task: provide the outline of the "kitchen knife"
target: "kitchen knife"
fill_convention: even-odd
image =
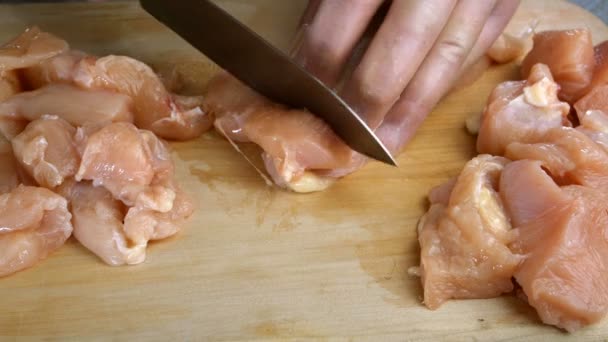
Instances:
[[[140,0],[142,7],[158,20],[171,29],[221,67],[246,84],[268,98],[295,108],[304,108],[323,119],[343,141],[355,150],[365,155],[388,164],[396,166],[396,162],[387,149],[369,127],[340,97],[284,54],[211,1],[207,0]]]

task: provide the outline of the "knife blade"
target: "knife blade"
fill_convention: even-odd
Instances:
[[[395,161],[388,150],[364,121],[334,92],[283,53],[210,0],[140,0],[141,6],[156,19],[172,30],[218,65],[247,85],[272,100],[296,108],[304,108],[323,119],[341,139],[353,149],[369,157],[391,165],[396,166]]]

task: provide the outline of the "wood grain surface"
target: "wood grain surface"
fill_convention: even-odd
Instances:
[[[437,108],[399,159],[399,169],[373,163],[320,194],[298,195],[267,187],[259,176],[228,143],[212,132],[194,141],[172,144],[180,183],[197,201],[198,211],[179,236],[151,245],[145,264],[129,267],[109,268],[71,238],[65,247],[34,268],[0,280],[0,340],[43,338],[58,340],[276,340],[442,340],[459,341],[482,340],[599,340],[608,334],[608,321],[571,335],[541,324],[534,311],[511,295],[489,300],[452,301],[433,312],[422,306],[419,279],[407,275],[408,268],[418,264],[419,252],[415,227],[418,218],[425,211],[427,190],[459,172],[466,161],[474,155],[474,139],[465,132],[464,119],[482,110],[488,95],[498,82],[518,76],[516,65],[494,67],[473,85],[451,95]],[[200,93],[215,68],[195,50],[149,17],[133,1],[90,4],[0,5],[0,40],[4,41],[34,23],[67,39],[73,47],[98,54],[126,54],[146,61],[162,72],[169,72],[175,65],[187,92]],[[225,0],[220,3],[279,47],[287,50],[304,2],[300,0]],[[587,26],[593,30],[595,42],[608,38],[608,31],[599,19],[567,2],[555,0],[534,1],[526,1],[508,29],[515,34],[534,23],[538,30]]]

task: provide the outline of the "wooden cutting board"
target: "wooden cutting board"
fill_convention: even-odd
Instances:
[[[426,207],[425,196],[431,187],[458,173],[465,162],[474,155],[474,139],[463,129],[465,117],[481,111],[489,93],[498,82],[517,77],[517,67],[510,65],[490,69],[477,83],[443,100],[399,159],[400,169],[373,163],[324,192],[307,195],[291,194],[266,186],[257,173],[218,135],[211,132],[192,142],[173,144],[180,182],[198,201],[198,212],[179,236],[151,245],[147,261],[139,266],[111,268],[73,241],[34,268],[0,280],[0,336],[11,340],[18,337],[67,339],[168,340],[170,335],[176,340],[328,339],[395,340],[438,340],[559,339],[596,340],[608,332],[608,321],[571,335],[541,324],[534,311],[511,295],[491,300],[452,301],[433,312],[422,306],[419,280],[406,274],[409,267],[417,265],[419,252],[415,226]],[[199,93],[214,69],[205,58],[142,12],[133,1],[92,4],[0,5],[0,37],[3,42],[28,25],[36,24],[67,39],[74,47],[99,54],[125,54],[144,60],[163,72],[176,64],[187,90]],[[298,17],[306,4],[301,0],[233,0],[221,2],[233,13],[283,49],[288,48]],[[608,30],[597,18],[571,4],[558,0],[532,1],[525,1],[509,30],[516,34],[537,20],[537,29],[591,27],[596,42],[608,38]]]

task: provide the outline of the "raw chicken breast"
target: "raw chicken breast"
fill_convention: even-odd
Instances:
[[[457,298],[490,298],[514,290],[511,278],[521,258],[511,252],[507,246],[515,237],[499,196],[497,192],[499,177],[508,160],[504,158],[485,155],[481,155],[469,161],[455,183],[450,181],[440,189],[433,191],[431,209],[421,219],[418,226],[419,240],[421,248],[421,274],[424,291],[424,304],[431,309],[435,309],[448,299]],[[453,188],[446,205],[446,193],[453,185]]]
[[[86,126],[77,130],[76,137],[83,160],[74,179],[80,183],[67,183],[59,189],[70,200],[74,217],[75,237],[86,247],[110,265],[136,264],[145,261],[146,246],[150,240],[163,239],[177,233],[182,225],[191,215],[194,209],[190,200],[174,183],[174,169],[167,144],[147,130],[139,130],[131,123],[115,123],[105,126]]]
[[[71,85],[61,84],[53,84],[33,91],[21,93],[12,97],[4,102],[0,103],[0,118],[5,118],[9,120],[26,120],[33,121],[45,115],[55,115],[75,126],[80,126],[91,123],[125,121],[132,122],[133,118],[131,113],[132,105],[131,99],[127,96],[104,90],[84,90]]]
[[[136,127],[131,124],[123,123],[116,123],[102,128],[93,132],[87,132],[80,128],[77,137],[77,143],[82,149],[82,161],[75,180],[92,180],[95,186],[104,186],[117,198],[132,206],[140,192],[151,183],[155,175],[151,152]]]
[[[601,111],[594,110],[590,110],[585,112],[581,116],[581,114],[578,115],[580,124],[576,129],[582,132],[591,138],[595,142],[604,148],[608,153],[608,115]]]
[[[162,239],[172,236],[180,230],[180,226],[192,214],[193,206],[186,196],[179,189],[174,201],[168,211],[162,212],[139,206],[129,208],[120,201],[114,198],[111,193],[102,187],[94,187],[91,182],[80,182],[68,181],[59,188],[60,193],[70,200],[70,208],[73,214],[74,234],[77,240],[106,263],[113,266],[140,264],[146,260],[146,249],[149,241]]]
[[[478,153],[487,153],[495,155],[503,155],[507,146],[513,142],[533,142],[538,140],[542,134],[552,128],[569,124],[567,117],[570,108],[568,104],[559,100],[557,94],[559,87],[554,81],[547,67],[542,64],[537,64],[533,68],[527,81],[510,81],[499,84],[492,93],[482,116],[477,145]]]
[[[68,46],[67,42],[49,33],[43,32],[37,27],[32,27],[27,29],[20,35],[0,48],[0,72],[10,70],[24,68],[38,64],[42,61],[57,55],[67,50]]]
[[[489,58],[494,61],[501,64],[512,62],[523,55],[526,47],[525,40],[529,38],[526,34],[522,37],[517,37],[507,33],[502,33],[496,40],[486,53]]]
[[[584,94],[591,82],[595,67],[594,49],[590,32],[586,28],[560,31],[548,31],[537,33],[534,37],[534,46],[522,62],[522,71],[524,78],[528,77],[535,64],[542,63],[547,65],[561,89],[559,93],[560,98],[568,102],[574,102]]]
[[[213,119],[201,110],[202,97],[190,97],[173,95],[168,92],[159,78],[149,66],[132,58],[123,56],[108,56],[102,58],[86,57],[80,61],[75,72],[74,80],[79,86],[90,89],[104,89],[114,91],[131,97],[134,103],[135,117],[135,122],[138,127],[149,130],[164,138],[176,140],[186,140],[196,138],[213,125]]]
[[[608,113],[608,41],[598,44],[594,49],[594,53],[596,65],[592,81],[583,97],[574,104],[575,109],[579,115],[583,114],[589,110],[601,110]]]
[[[41,186],[52,189],[63,183],[65,179],[75,175],[80,163],[80,158],[75,145],[74,137],[76,129],[62,119],[52,116],[45,116],[30,123],[23,132],[13,139],[12,144],[15,156],[27,172]]]
[[[37,89],[52,83],[72,83],[75,75],[78,63],[88,55],[83,52],[74,50],[69,50],[56,56],[43,61],[40,63],[21,70],[22,77],[28,89]]]
[[[283,106],[269,101],[224,72],[211,81],[206,97],[205,109],[216,117],[215,128],[233,142],[253,142],[263,149],[263,157],[267,171],[278,185],[298,191],[304,189],[297,186],[299,181],[308,178],[310,182],[306,189],[312,191],[322,190],[330,184],[326,179],[342,176],[362,166],[365,160],[356,154],[320,119],[308,112],[301,110],[290,110]]]
[[[73,215],[74,235],[79,242],[109,265],[116,266],[127,264],[137,264],[143,262],[146,256],[146,246],[141,244],[134,244],[125,237],[122,223],[126,209],[120,201],[113,198],[112,194],[102,187],[95,187],[89,182],[81,182],[77,183],[70,181],[59,187],[59,192],[70,201],[70,209]]]
[[[93,132],[89,132],[85,129],[79,129],[76,138],[77,143],[82,149],[82,161],[75,177],[76,181],[91,180],[95,186],[103,186],[115,197],[131,207],[141,200],[145,202],[148,191],[153,191],[152,186],[157,185],[166,188],[163,196],[153,196],[158,200],[154,205],[159,208],[171,207],[175,194],[171,186],[165,184],[173,175],[173,165],[171,161],[168,146],[151,133],[147,131],[137,129],[132,123],[113,123]]]
[[[564,127],[554,129],[548,132],[535,144],[514,143],[508,146],[505,156],[510,159],[515,160],[527,159],[540,161],[556,181],[561,185],[568,185],[573,184],[608,190],[608,153],[599,145],[578,129]]]
[[[8,275],[32,266],[62,246],[72,233],[71,215],[67,208],[67,201],[62,197],[46,189],[33,187],[20,186],[10,192],[0,195],[0,277]]]
[[[606,194],[592,188],[577,186],[568,186],[560,189],[542,169],[540,162],[525,160],[508,164],[501,177],[501,195],[515,227],[518,238],[510,245],[514,252],[526,255],[525,260],[517,269],[515,277],[525,293],[528,301],[537,311],[544,323],[555,325],[571,332],[600,320],[608,311],[608,245],[606,238],[608,226],[608,204]]]
[[[447,206],[449,204],[449,200],[452,192],[459,178],[455,177],[440,185],[430,190],[428,197],[430,204],[442,204]]]
[[[585,95],[574,104],[574,107],[579,116],[591,110],[598,110],[603,111],[608,113],[608,83],[603,85],[599,85],[593,88]]]
[[[171,207],[161,208],[148,206],[144,203],[141,203],[136,206],[129,209],[124,219],[124,231],[129,240],[138,245],[146,245],[148,241],[164,239],[173,235],[180,231],[180,228],[192,214],[194,210],[194,206],[190,200],[181,190],[174,188],[175,194]],[[151,203],[158,203],[158,200],[152,199]],[[163,189],[158,187],[155,189]]]
[[[254,109],[274,105],[271,101],[257,93],[252,89],[248,87],[226,72],[219,72],[216,76],[211,79],[207,86],[204,102],[205,109],[210,115],[215,117],[248,115],[248,113],[254,111]],[[245,142],[249,139],[241,133],[240,126],[229,126],[230,121],[226,121],[223,126],[227,134],[230,134],[231,139],[237,142]],[[232,121],[234,124],[238,121]]]
[[[150,240],[163,239],[177,233],[185,221],[191,216],[194,208],[190,200],[174,183],[174,169],[168,146],[149,131],[139,130],[131,123],[115,123],[102,127],[80,127],[76,135],[77,143],[81,148],[82,161],[75,177],[77,184],[69,184],[61,188],[61,193],[71,200],[74,220],[76,238],[109,265],[135,264],[145,261],[146,246]]]
[[[594,47],[594,54],[596,66],[590,88],[593,88],[597,86],[602,85],[608,84],[608,41],[604,41]]]
[[[597,68],[600,68],[608,65],[608,41],[605,41],[596,45],[594,48],[594,56],[596,63],[596,71],[597,73]]]

